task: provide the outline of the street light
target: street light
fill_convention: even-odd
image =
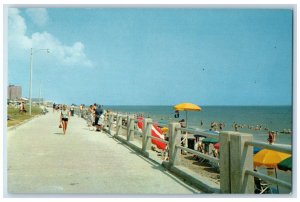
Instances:
[[[33,48],[31,48],[30,57],[30,79],[29,94],[29,115],[33,114],[31,112],[33,111],[31,110],[32,104],[32,68],[33,54],[34,54],[40,51],[47,51],[47,53],[50,53],[49,49],[40,49],[33,51]]]

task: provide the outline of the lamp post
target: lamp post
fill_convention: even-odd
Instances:
[[[33,114],[32,113],[32,68],[33,58],[33,54],[34,54],[40,51],[47,51],[47,53],[50,53],[49,49],[40,49],[33,51],[33,48],[31,48],[30,55],[30,78],[29,93],[29,115]]]
[[[43,105],[42,104],[41,90],[41,83],[40,81],[39,90],[39,106]]]

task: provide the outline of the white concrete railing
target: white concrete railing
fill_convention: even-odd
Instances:
[[[134,134],[138,134],[142,136],[142,146],[141,151],[148,157],[147,150],[151,149],[151,139],[155,139],[168,145],[169,143],[170,142],[152,136],[151,134],[151,130],[153,123],[151,119],[146,118],[143,120],[144,130],[145,131],[141,132],[135,126],[138,120],[135,118],[131,116],[127,116],[118,114],[113,114],[109,116],[109,123],[108,121],[110,135],[111,134],[115,137],[119,137],[121,133],[121,129],[125,129],[126,131],[126,141],[129,142],[134,140]],[[113,119],[116,119],[116,128],[115,133],[112,128]],[[123,118],[127,120],[127,127],[123,125],[122,126],[122,122]]]
[[[253,146],[274,150],[287,153],[291,153],[291,147],[276,146],[258,142],[254,142],[251,134],[228,131],[223,131],[217,136],[204,132],[191,129],[181,128],[179,123],[174,123],[164,124],[164,126],[168,126],[168,133],[169,141],[162,140],[151,135],[151,130],[153,123],[151,118],[144,118],[143,122],[144,130],[141,132],[137,130],[136,124],[138,120],[132,116],[117,114],[110,114],[108,122],[109,128],[109,133],[120,140],[132,146],[134,146],[129,143],[134,140],[134,134],[139,134],[142,138],[142,144],[141,148],[135,148],[148,158],[151,147],[151,139],[156,139],[168,145],[169,161],[163,161],[162,164],[168,169],[172,171],[176,170],[180,163],[181,150],[189,152],[207,160],[218,164],[220,172],[220,186],[219,191],[215,189],[207,189],[208,192],[233,193],[241,193],[254,194],[254,177],[258,177],[268,182],[274,183],[291,189],[292,185],[286,182],[253,171]],[[214,157],[186,147],[181,147],[181,132],[188,132],[192,134],[219,139],[220,147],[220,154],[218,159]],[[195,184],[199,184],[196,179],[185,173],[184,176]],[[126,133],[126,138],[120,138],[121,129],[125,129]],[[127,120],[127,127],[122,126],[122,120]],[[113,127],[114,119],[116,120],[115,125],[116,130],[114,132]],[[200,183],[200,186],[203,190],[203,184]]]
[[[209,161],[218,163],[218,159],[200,152],[185,147],[181,147],[181,131],[187,131],[192,132],[195,134],[199,134],[204,136],[217,138],[219,137],[199,131],[181,128],[179,123],[159,124],[158,122],[158,126],[163,127],[168,127],[169,132],[168,133],[169,141],[164,140],[153,136],[151,134],[152,125],[154,124],[150,118],[143,118],[143,131],[138,130],[137,125],[138,120],[132,116],[119,114],[111,113],[108,119],[108,132],[115,138],[130,146],[139,152],[146,157],[151,158],[150,152],[152,144],[150,140],[154,139],[164,143],[167,145],[167,154],[169,158],[162,161],[162,165],[173,172],[177,172],[179,168],[172,169],[180,165],[180,150],[184,150],[209,160]],[[214,192],[220,192],[218,185],[212,188],[208,186],[205,186],[205,182],[201,182],[186,171],[180,171],[179,175],[180,175],[188,181],[191,181],[197,186],[204,191],[213,193]],[[141,146],[137,148],[137,145],[132,141],[136,138],[135,133],[141,137]],[[121,123],[126,120],[127,122],[127,128]]]
[[[253,146],[287,153],[293,152],[290,146],[285,146],[271,145],[264,143],[253,141],[252,134],[241,133],[235,132],[221,132],[220,135],[220,177],[220,187],[222,193],[241,193],[254,194],[254,177],[258,177],[267,182],[271,183],[291,189],[292,185],[289,183],[254,171],[253,164]]]

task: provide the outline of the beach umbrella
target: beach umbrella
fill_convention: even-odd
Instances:
[[[214,143],[214,147],[215,149],[219,149],[220,147],[220,143],[216,143],[215,145]]]
[[[167,133],[169,129],[167,128],[169,127],[164,127],[160,129],[163,131],[161,132]]]
[[[194,137],[197,138],[202,137],[206,138],[206,136],[205,135],[195,134]]]
[[[255,154],[253,158],[254,162],[254,166],[264,166],[270,168],[276,168],[278,163],[282,161],[291,156],[292,155],[281,152],[273,151],[275,150],[262,149],[262,150]]]
[[[219,140],[215,138],[212,138],[208,137],[204,139],[203,138],[202,143],[208,144],[213,143],[213,144],[218,143]]]
[[[197,105],[190,103],[181,103],[174,106],[175,111],[176,110],[185,111],[186,113],[186,127],[188,126],[187,115],[187,111],[198,111],[202,110],[201,107],[200,107]]]
[[[212,135],[219,135],[219,132],[217,131],[210,130],[206,130],[202,132],[204,132]]]
[[[253,147],[253,154],[254,154],[258,153],[261,149],[257,147]]]
[[[275,172],[275,176],[277,179],[277,173],[276,168],[278,163],[286,159],[292,155],[285,153],[272,150],[264,149],[263,149],[256,153],[253,158],[254,164],[254,166],[264,166],[268,168],[274,168]],[[277,190],[279,193],[279,189],[277,184]]]
[[[288,170],[292,171],[292,156],[289,157],[282,161],[278,163],[277,167],[281,170],[287,171]]]
[[[215,135],[218,136],[219,134],[219,132],[215,131],[208,130],[204,130],[203,132],[211,135]],[[203,135],[201,134],[195,134],[194,137],[199,138],[199,137],[203,137],[206,138],[207,137],[204,133]]]

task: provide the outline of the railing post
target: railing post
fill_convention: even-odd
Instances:
[[[219,136],[220,149],[219,153],[220,153],[219,163],[220,171],[220,189],[221,193],[231,193],[230,174],[230,132],[228,132],[222,131]]]
[[[181,154],[180,149],[176,149],[175,145],[180,145],[181,139],[181,131],[177,129],[180,128],[180,123],[172,122],[173,123],[169,123],[169,155],[170,161],[169,159],[169,164],[171,167],[180,164],[180,158],[179,158]]]
[[[110,113],[109,116],[108,124],[109,126],[109,134],[112,134],[111,130],[112,130],[113,117],[114,115]]]
[[[115,136],[118,136],[120,131],[122,127],[122,115],[119,115],[118,113],[117,118],[116,132]]]
[[[142,145],[142,149],[145,153],[147,149],[148,150],[151,149],[151,139],[147,137],[151,136],[152,124],[152,119],[148,118],[145,118],[143,124],[143,130]]]
[[[133,117],[129,117],[128,115],[127,122],[127,141],[131,141],[135,138],[133,137],[134,131],[134,119]]]
[[[231,193],[238,193],[253,194],[254,192],[254,182],[253,178],[246,178],[245,174],[246,170],[253,170],[253,146],[246,146],[245,143],[247,141],[252,141],[253,138],[251,134],[232,132],[230,135],[230,163],[231,189]]]

